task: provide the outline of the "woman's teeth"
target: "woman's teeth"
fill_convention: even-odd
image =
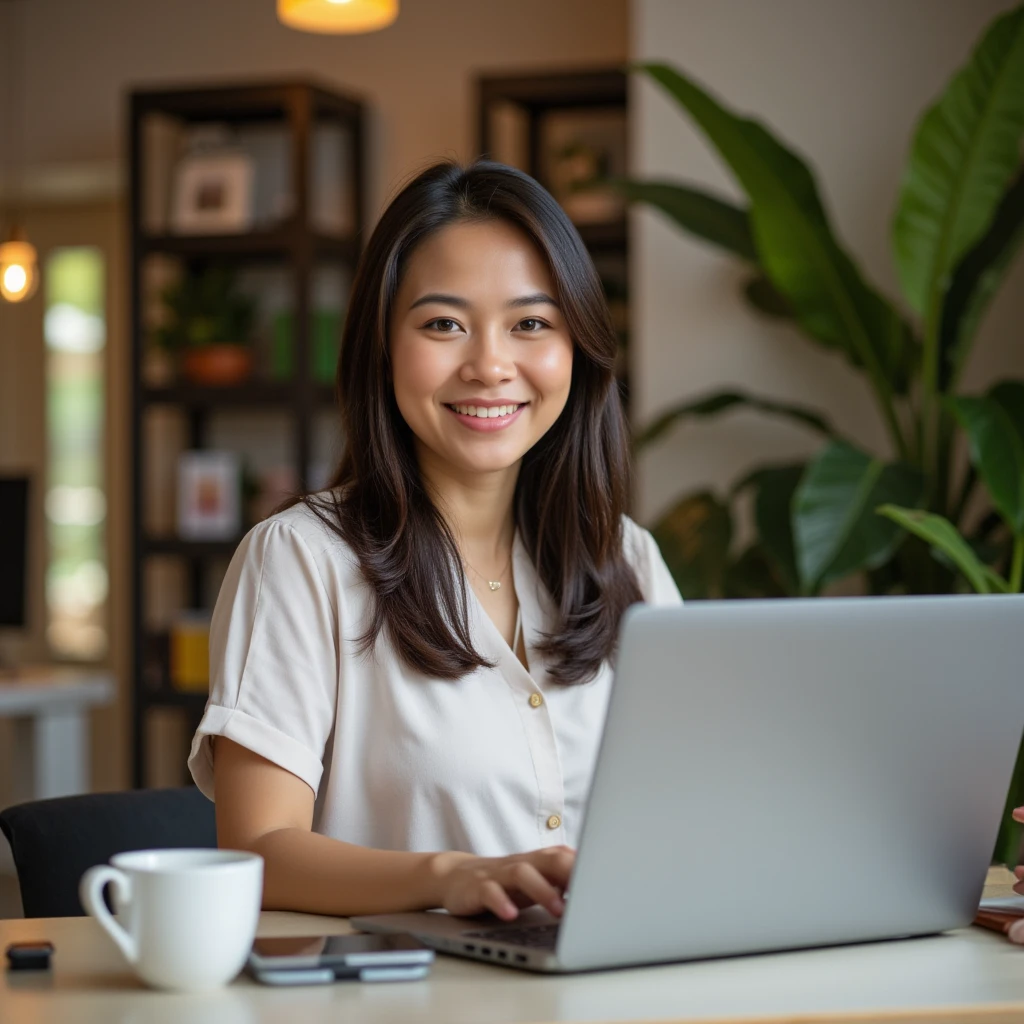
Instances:
[[[512,414],[520,407],[519,403],[514,405],[507,405],[487,407],[477,407],[470,405],[454,405],[448,406],[463,415],[474,416],[480,418],[495,418]]]

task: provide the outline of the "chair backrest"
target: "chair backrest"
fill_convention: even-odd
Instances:
[[[214,805],[195,787],[175,789],[138,790],[63,797],[20,804],[0,811],[0,828],[11,845],[25,917],[59,917],[84,915],[77,893],[80,878],[89,867],[107,862],[112,855],[124,851],[155,848],[215,848],[217,844]]]

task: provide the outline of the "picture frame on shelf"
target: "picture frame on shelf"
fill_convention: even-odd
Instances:
[[[180,453],[178,464],[177,521],[178,534],[182,539],[196,541],[233,540],[241,533],[241,461],[234,452],[210,450],[191,450]]]
[[[552,111],[543,121],[540,158],[542,180],[575,224],[584,225],[614,222],[625,215],[624,199],[611,187],[594,185],[603,178],[625,176],[627,143],[625,115],[620,110]]]
[[[238,151],[226,150],[187,155],[180,160],[174,176],[174,194],[171,213],[171,227],[174,234],[197,235],[242,233],[251,229],[254,168],[252,161],[246,154]]]

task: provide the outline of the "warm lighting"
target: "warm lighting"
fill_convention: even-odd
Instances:
[[[399,0],[277,0],[277,9],[279,20],[289,27],[305,31],[321,33],[355,34],[383,29],[395,21],[399,12]]]
[[[29,243],[15,230],[10,241],[0,244],[0,296],[10,302],[18,302],[28,299],[35,292],[38,282],[37,256],[35,248]]]

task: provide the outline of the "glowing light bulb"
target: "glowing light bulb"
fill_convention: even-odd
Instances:
[[[19,238],[0,244],[0,296],[11,302],[18,302],[28,299],[35,292],[38,282],[37,259],[35,247]]]
[[[354,34],[383,29],[394,22],[399,12],[399,0],[277,0],[278,19],[285,25],[300,30],[319,33]]]

